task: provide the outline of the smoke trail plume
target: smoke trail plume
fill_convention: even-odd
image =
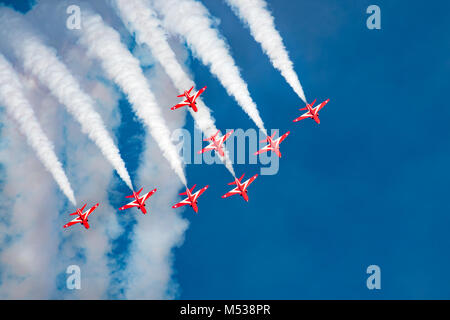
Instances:
[[[260,129],[265,133],[267,132],[265,128],[256,105],[253,101],[248,90],[247,85],[241,77],[239,70],[229,52],[227,45],[216,29],[212,26],[212,22],[208,10],[199,2],[192,0],[151,0],[155,7],[164,17],[164,26],[170,31],[179,34],[184,37],[187,43],[196,56],[206,65],[210,66],[210,71],[217,77],[226,90],[228,94],[234,97],[238,103]]]
[[[175,54],[168,43],[166,35],[161,26],[160,20],[156,17],[156,13],[147,5],[144,2],[135,0],[115,0],[114,2],[119,14],[131,33],[136,33],[136,41],[140,44],[146,44],[150,49],[152,54],[159,62],[177,89],[181,92],[195,85],[191,79],[186,73],[178,62]],[[198,127],[202,131],[206,137],[209,137],[218,131],[215,125],[215,120],[211,115],[210,110],[199,97],[197,103],[199,107],[196,113],[192,109],[188,108]],[[219,156],[227,168],[234,177],[235,175],[232,163],[227,151],[224,158]]]
[[[263,0],[225,0],[232,8],[235,13],[243,22],[247,24],[254,39],[261,44],[263,50],[268,56],[273,66],[278,69],[297,95],[307,104],[304,92],[297,75],[293,68],[293,64],[283,43],[282,38],[279,33],[275,28],[274,19],[267,7],[267,3]]]
[[[0,54],[0,102],[5,106],[8,113],[19,125],[20,130],[25,136],[29,145],[31,146],[44,166],[52,175],[62,191],[73,205],[76,205],[74,194],[63,168],[54,151],[54,147],[43,131],[37,119],[31,106],[23,93],[24,89],[16,73],[4,56]]]
[[[174,249],[183,243],[186,231],[189,225],[188,219],[183,218],[183,213],[170,207],[179,200],[178,192],[183,186],[171,168],[164,164],[164,160],[153,138],[147,132],[141,155],[142,159],[136,172],[136,180],[139,185],[158,185],[158,195],[150,199],[150,206],[151,214],[144,217],[135,225],[131,236],[132,242],[128,250],[129,254],[126,267],[123,271],[121,279],[124,286],[124,297],[128,299],[173,299],[178,295],[177,290],[174,261],[176,257]],[[165,104],[169,104],[172,97],[179,92],[173,86],[170,79],[165,73],[161,65],[155,64],[146,76],[151,86],[156,89],[158,101]],[[168,116],[179,125],[187,113],[176,113],[167,111]],[[201,210],[209,210],[200,203]],[[181,54],[187,53],[183,46]]]
[[[80,87],[79,83],[71,74],[65,65],[60,61],[55,52],[55,50],[45,45],[32,30],[22,15],[8,8],[3,8],[0,8],[0,40],[4,47],[11,46],[15,54],[23,63],[25,70],[38,78],[67,109],[81,125],[82,130],[100,149],[103,154],[116,170],[118,174],[131,190],[133,189],[130,177],[116,145],[106,129],[104,124],[100,116],[95,110],[93,100]]]
[[[186,180],[184,172],[182,160],[170,138],[170,132],[162,115],[153,94],[149,88],[149,84],[143,73],[138,60],[132,55],[124,44],[120,40],[120,35],[117,31],[105,24],[100,16],[92,13],[87,10],[83,10],[83,26],[81,36],[81,41],[88,49],[88,53],[100,59],[103,68],[107,74],[126,94],[131,105],[135,113],[149,129],[151,133],[165,157],[182,182],[186,185]]]

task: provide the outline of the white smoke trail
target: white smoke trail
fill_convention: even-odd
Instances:
[[[138,60],[132,55],[124,44],[120,40],[120,34],[112,28],[105,24],[100,16],[96,14],[92,14],[89,10],[83,10],[83,27],[81,31],[81,41],[88,49],[88,54],[97,57],[100,61],[106,73],[126,94],[131,105],[135,113],[149,129],[165,157],[182,182],[187,185],[182,160],[170,138],[170,132],[161,113],[154,96],[149,88],[149,84],[143,73]]]
[[[165,28],[184,37],[187,43],[196,56],[198,56],[202,63],[209,66],[211,71],[219,80],[226,90],[228,94],[234,97],[238,103],[260,129],[265,133],[267,132],[265,128],[256,105],[253,101],[248,90],[247,85],[241,77],[239,70],[229,52],[227,45],[216,29],[211,25],[213,24],[208,11],[200,2],[192,0],[152,0],[153,5],[162,14]]]
[[[274,19],[267,7],[267,3],[263,0],[225,0],[232,8],[235,13],[243,22],[247,24],[250,30],[251,34],[257,42],[261,44],[263,51],[268,55],[273,66],[278,69],[297,95],[307,104],[304,92],[297,75],[293,68],[293,64],[283,43],[282,38],[279,33],[275,28]]]
[[[122,19],[125,23],[131,33],[135,33],[137,43],[142,44],[146,44],[150,49],[152,54],[159,62],[177,89],[181,92],[195,85],[191,79],[186,73],[178,62],[175,54],[168,43],[166,35],[161,26],[160,20],[156,17],[156,13],[147,5],[144,2],[136,0],[115,0],[114,2]],[[218,131],[215,125],[215,120],[211,115],[210,110],[199,97],[197,103],[199,107],[197,113],[189,108],[189,110],[194,119],[196,124],[206,137],[209,137]],[[231,174],[235,177],[235,173],[228,153],[225,149],[225,158],[220,157]]]
[[[71,168],[69,177],[78,197],[90,205],[100,201],[100,206],[91,217],[91,229],[86,230],[78,224],[70,229],[61,229],[68,217],[63,207],[62,197],[54,196],[57,187],[21,136],[9,122],[0,125],[1,134],[0,145],[0,299],[95,299],[116,298],[113,292],[127,288],[126,298],[174,298],[166,293],[173,280],[173,247],[182,242],[188,222],[170,207],[178,199],[177,192],[183,185],[169,166],[148,132],[144,146],[147,150],[142,155],[137,182],[143,185],[159,187],[156,196],[151,198],[150,215],[135,215],[140,220],[133,230],[123,230],[117,223],[117,191],[111,190],[112,168],[86,135],[81,134],[80,126],[63,112],[59,112],[59,103],[43,88],[34,85],[34,77],[21,78],[27,90],[27,97],[36,104],[36,115],[55,145],[55,149],[64,148],[72,154],[67,160],[66,168]],[[39,1],[26,16],[27,21],[33,21],[33,27],[44,31],[86,93],[94,99],[104,121],[112,131],[121,122],[118,104],[121,94],[116,86],[104,80],[104,74],[98,61],[89,59],[83,46],[73,42],[73,30],[68,30],[64,27],[67,5],[59,12],[54,11],[62,1],[58,0]],[[164,98],[173,96],[176,92],[161,67],[157,65],[148,71],[150,84],[157,94],[158,101],[169,104]],[[123,231],[134,241],[124,260],[110,255],[117,241],[117,233]],[[73,264],[81,266],[82,290],[67,290],[65,282],[68,276],[65,272],[67,266]],[[113,12],[99,2],[95,3],[97,11],[118,30],[125,39],[129,36]],[[186,114],[167,111],[170,128],[181,126]],[[118,262],[125,262],[127,270],[126,277],[116,277],[111,274],[122,268],[123,264]],[[124,219],[133,219],[136,212],[127,212]],[[40,186],[31,192],[23,192],[30,186]],[[70,0],[70,4],[85,5],[77,0]],[[1,47],[0,51],[8,52],[6,47]],[[44,212],[47,219],[42,219]],[[119,202],[126,201],[120,197]]]
[[[160,114],[155,98],[149,88],[157,88],[156,83],[165,90],[170,89],[170,97],[173,93],[169,82],[161,85],[162,77],[157,76],[153,83],[145,77],[137,61],[120,41],[119,33],[104,23],[101,17],[83,9],[83,25],[81,42],[88,47],[88,53],[100,59],[102,67],[106,72],[128,96],[130,102],[135,111],[149,128],[141,165],[138,175],[140,185],[157,185],[160,190],[157,197],[151,199],[150,206],[151,214],[142,219],[134,226],[129,252],[129,257],[125,269],[120,271],[125,276],[120,278],[120,285],[125,285],[124,297],[131,299],[158,299],[170,297],[167,293],[173,271],[172,264],[172,248],[182,242],[188,223],[169,207],[174,201],[173,196],[184,181],[178,182],[175,176],[183,173],[182,169],[176,170],[160,164],[168,155],[157,151],[170,147],[171,153],[173,146],[169,138],[169,132]],[[169,154],[173,165],[181,162],[174,163],[172,159],[179,159],[178,153]],[[164,100],[169,95],[162,95]],[[154,125],[157,130],[155,135]],[[160,144],[165,141],[165,145]]]
[[[35,113],[51,139],[58,141],[59,147],[55,142],[55,148],[70,153],[65,162],[65,166],[70,169],[70,178],[78,198],[89,205],[99,202],[100,206],[90,218],[91,230],[86,230],[79,225],[66,229],[61,228],[71,217],[67,215],[70,211],[55,191],[56,186],[43,167],[27,149],[32,149],[22,142],[23,138],[10,127],[11,123],[5,121],[1,128],[0,151],[1,180],[0,203],[0,257],[0,299],[104,299],[108,297],[111,278],[109,254],[117,233],[121,231],[117,224],[115,210],[111,205],[111,180],[113,176],[113,169],[99,151],[96,145],[89,142],[88,136],[81,133],[80,126],[60,110],[60,105],[45,89],[35,85],[34,79],[30,77],[21,77],[28,99],[35,104]],[[65,43],[63,52],[80,62],[77,72],[87,93],[97,101],[104,120],[113,128],[119,124],[118,105],[119,94],[114,91],[116,88],[103,81],[91,81],[98,78],[101,73],[98,66],[87,58],[78,44]],[[65,284],[67,267],[74,264],[80,266],[82,273],[82,290],[67,290]],[[67,35],[61,29],[55,32],[58,38],[66,39]],[[11,240],[1,242],[4,235]]]
[[[0,102],[5,106],[8,113],[19,125],[20,130],[25,136],[29,144],[33,149],[37,156],[44,166],[52,175],[62,191],[73,205],[76,205],[74,194],[67,177],[60,162],[55,154],[53,145],[43,131],[39,123],[29,102],[23,93],[24,89],[16,73],[4,56],[0,54]]]
[[[185,232],[189,225],[189,221],[182,217],[182,212],[170,207],[179,200],[178,194],[183,185],[177,180],[174,171],[164,164],[164,158],[160,153],[154,139],[147,133],[143,151],[141,155],[142,160],[136,173],[137,184],[145,186],[153,185],[158,186],[158,193],[150,199],[149,204],[150,213],[140,219],[133,229],[132,240],[128,251],[129,255],[126,267],[123,271],[124,296],[128,299],[174,299],[177,294],[176,285],[173,287],[173,276],[176,272],[174,268],[174,247],[181,245],[184,240]],[[147,79],[158,94],[157,99],[162,103],[169,104],[172,96],[178,92],[159,64],[155,64],[147,75]],[[187,113],[174,113],[169,110],[167,114],[175,122],[174,126],[178,127]],[[200,203],[200,213],[207,209]]]
[[[87,134],[92,141],[94,141],[128,187],[133,189],[130,177],[116,145],[106,129],[104,124],[100,116],[95,110],[93,100],[81,89],[77,80],[73,77],[68,69],[59,59],[53,49],[45,45],[32,30],[22,15],[8,8],[4,7],[0,9],[0,40],[4,47],[11,46],[16,56],[23,61],[25,70],[39,79],[44,85],[48,87],[52,94],[57,97],[61,104],[65,105],[69,113],[80,123],[83,133]]]

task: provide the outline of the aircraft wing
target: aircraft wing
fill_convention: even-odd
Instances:
[[[86,218],[99,206],[98,202],[95,206],[91,207],[88,211],[84,213],[84,217]]]
[[[224,142],[228,139],[233,132],[234,131],[229,131],[229,132],[224,135],[224,136],[220,138],[219,143],[218,141],[219,146],[222,146]]]
[[[329,99],[327,100],[322,102],[320,105],[313,109],[315,114],[316,114],[328,103]]]
[[[226,198],[233,195],[240,194],[241,194],[241,192],[238,187],[237,187],[233,189],[224,195],[223,194],[222,198]]]
[[[176,105],[172,107],[171,106],[171,110],[175,110],[182,107],[190,105],[188,104],[190,103],[185,103],[183,100],[183,102]]]
[[[206,86],[204,87],[197,92],[194,97],[193,99],[194,103],[198,97],[206,90]]]
[[[285,138],[286,140],[286,138],[290,133],[290,131],[289,131],[286,133],[278,139],[277,144],[278,146]]]
[[[144,202],[155,193],[157,189],[156,188],[146,194],[144,195],[143,195],[142,199],[143,197],[143,202]]]
[[[78,223],[81,223],[82,221],[83,220],[79,217],[78,217],[74,219],[62,227],[65,228],[66,228]]]
[[[133,201],[125,205],[120,208],[119,209],[119,210],[123,210],[135,207],[138,207],[139,205],[136,200]]]
[[[254,153],[254,155],[257,155],[262,153],[267,152],[273,149],[272,148],[270,145],[271,144],[267,145],[261,149]]]
[[[176,204],[172,206],[172,208],[176,208],[186,205],[191,205],[191,201],[190,203],[189,198],[185,198],[185,199]]]
[[[255,175],[243,183],[244,190],[246,190],[251,183],[257,178],[258,174]]]
[[[201,194],[205,192],[208,188],[209,187],[208,185],[206,186],[200,190],[193,194],[194,198],[194,201],[196,201]]]
[[[293,120],[293,122],[297,122],[301,120],[309,118],[313,118],[313,116],[309,111],[305,113],[299,117]]]

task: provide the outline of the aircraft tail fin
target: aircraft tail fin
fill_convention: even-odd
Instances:
[[[276,130],[271,136],[268,136],[264,139],[259,142],[263,143],[266,142],[270,142],[271,139],[272,141],[276,134]]]
[[[238,179],[236,179],[240,182],[241,182],[245,174],[245,173]],[[237,184],[236,181],[236,180],[233,182],[228,183],[228,185],[233,185]]]
[[[215,140],[220,131],[219,129],[215,134],[208,138],[204,139],[204,141],[211,141]]]
[[[188,189],[191,194],[194,189],[195,189],[196,185],[195,183],[194,186],[190,189]],[[186,192],[181,193],[178,195],[188,195],[188,194],[187,190]]]
[[[316,99],[310,104],[308,105],[311,107],[313,107],[316,102],[317,99]]]

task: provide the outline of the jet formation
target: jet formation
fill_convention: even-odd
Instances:
[[[200,154],[210,151],[214,151],[223,158],[225,155],[224,143],[233,133],[233,129],[220,137],[220,130],[213,135],[202,141],[210,141],[209,145],[197,152]],[[140,195],[144,188],[140,188],[137,192],[133,191],[133,194],[125,197],[135,199],[117,210],[121,211],[132,208],[136,208],[145,215],[147,212],[146,202],[157,190],[156,188],[141,196]],[[244,182],[242,180],[245,174],[243,174],[239,179],[235,177],[233,182],[227,184],[237,186],[222,196],[222,198],[227,198],[234,195],[240,195],[247,203],[249,200],[247,188],[254,182],[258,175],[256,174]],[[186,187],[186,191],[179,194],[187,197],[171,207],[175,209],[188,204],[196,213],[198,213],[198,198],[210,187],[207,185],[194,193],[195,185],[191,188]],[[172,111],[182,107],[187,106],[194,112],[198,112],[197,99],[206,89],[206,85],[194,94],[192,93],[194,86],[184,92],[176,97],[184,97],[181,102],[171,108]],[[266,143],[268,144],[253,154],[258,155],[265,152],[273,152],[281,159],[280,144],[289,136],[290,130],[277,139],[275,139],[276,132],[262,140],[261,143]],[[320,125],[319,112],[329,101],[329,98],[315,107],[316,99],[310,104],[306,102],[306,107],[299,109],[301,111],[308,111],[299,117],[292,121],[297,122],[310,118]],[[79,223],[89,230],[88,217],[99,205],[98,203],[83,213],[87,204],[69,215],[77,215],[77,217],[62,227],[66,228]]]

